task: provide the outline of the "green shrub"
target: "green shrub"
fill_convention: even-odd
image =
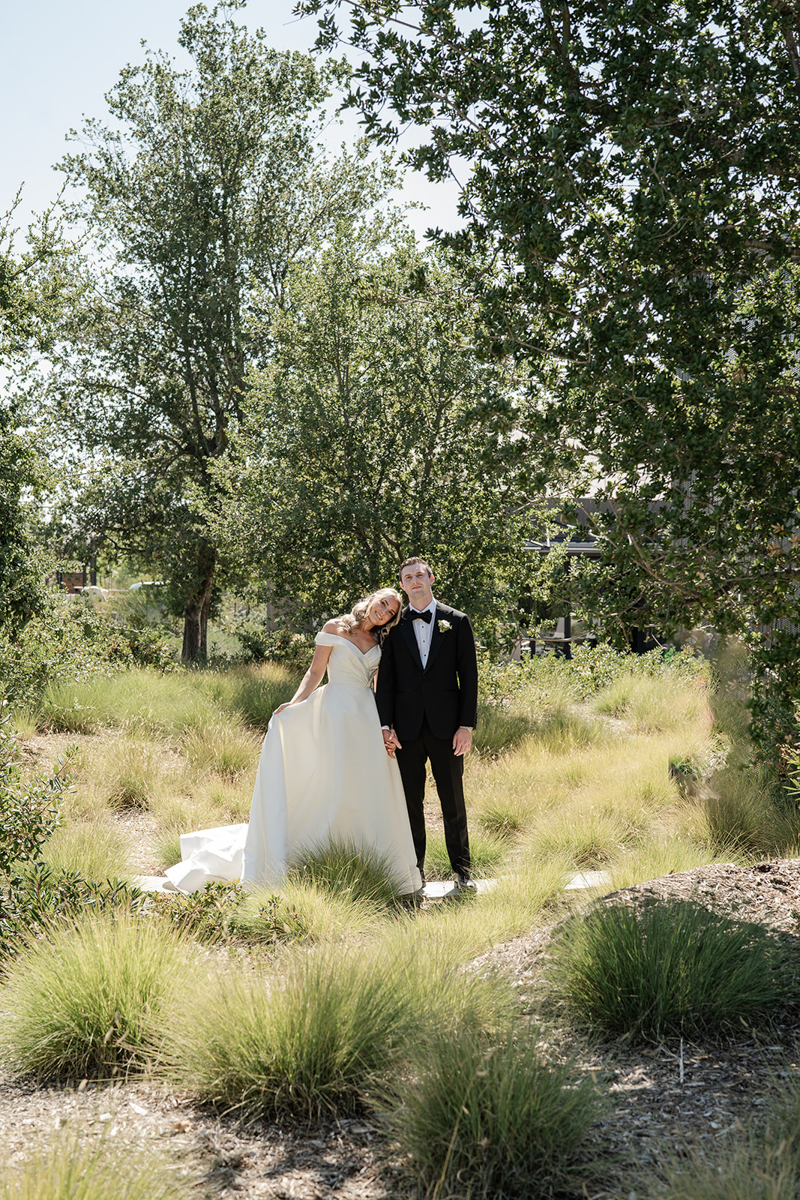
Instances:
[[[634,908],[616,903],[597,908],[585,917],[577,917],[567,924],[558,944],[556,976],[578,1019],[612,1034],[625,1035],[637,1040],[653,1040],[670,1035],[692,1036],[716,1032],[729,1025],[765,1023],[778,1014],[796,987],[797,965],[781,942],[760,925],[736,921],[707,909],[693,901],[657,901]]]
[[[24,1162],[15,1161],[7,1166],[0,1166],[0,1200],[189,1200],[195,1193],[191,1179],[182,1178],[176,1169],[164,1161],[149,1146],[146,1151],[134,1151],[128,1144],[115,1142],[106,1136],[99,1139],[88,1134],[83,1142],[73,1135],[56,1138],[48,1147],[34,1151]]]
[[[260,893],[253,895],[234,883],[208,882],[202,890],[190,894],[158,893],[151,898],[149,911],[172,927],[206,942],[218,942],[235,938],[253,943],[281,943],[302,939],[308,932],[303,912],[291,902],[276,894]]]
[[[62,763],[49,777],[37,776],[33,783],[23,783],[18,742],[11,730],[8,717],[2,717],[0,721],[0,875],[7,875],[12,865],[22,861],[29,861],[38,858],[42,847],[57,827],[60,819],[60,798],[64,787]]]
[[[44,938],[27,937],[26,953],[9,964],[2,1003],[7,1013],[0,1035],[0,1043],[13,1073],[41,1080],[103,1078],[144,1070],[159,1051],[164,1013],[175,982],[187,974],[187,957],[182,939],[161,925],[124,913],[100,914],[52,928]]]
[[[5,691],[14,707],[35,711],[46,687],[63,682],[80,683],[94,677],[112,675],[121,670],[141,664],[166,669],[176,667],[175,643],[163,631],[136,627],[121,614],[81,596],[68,596],[63,593],[51,593],[43,611],[31,619],[15,639],[0,632],[0,690]]]
[[[575,1182],[575,1155],[598,1110],[589,1082],[579,1079],[569,1067],[546,1064],[535,1047],[535,1036],[506,1034],[491,1039],[468,1027],[455,1033],[443,1032],[426,1044],[418,1075],[402,1091],[401,1104],[389,1119],[412,1163],[426,1195],[441,1193],[449,1197],[506,1197],[523,1199],[551,1195],[554,1188]]]
[[[395,904],[399,895],[398,886],[388,857],[380,855],[376,850],[353,843],[338,840],[306,850],[290,870],[290,879],[316,886],[340,897],[381,907],[389,907]]]
[[[232,630],[242,646],[245,657],[253,662],[260,663],[265,661],[281,664],[290,671],[296,673],[304,673],[313,655],[315,647],[313,635],[298,633],[286,628],[271,632],[261,623],[248,619]]]

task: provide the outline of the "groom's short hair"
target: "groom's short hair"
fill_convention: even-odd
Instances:
[[[405,568],[411,566],[422,565],[425,569],[429,576],[433,575],[432,569],[426,560],[416,556],[405,559],[401,564],[399,570],[399,575],[402,581],[402,575]]]

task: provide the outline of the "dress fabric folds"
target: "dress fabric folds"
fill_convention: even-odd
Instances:
[[[201,831],[181,837],[182,862],[165,873],[180,891],[195,891],[211,880],[240,880],[249,887],[280,886],[288,869],[303,851],[336,840],[384,855],[401,893],[410,893],[421,887],[401,779],[396,762],[386,755],[371,684],[380,662],[380,648],[376,645],[363,654],[354,642],[338,635],[320,632],[316,644],[331,647],[327,683],[302,702],[288,707],[271,719],[262,749],[248,824]]]

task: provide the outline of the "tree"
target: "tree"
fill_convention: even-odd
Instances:
[[[275,347],[271,365],[253,374],[253,399],[246,428],[234,444],[225,472],[228,495],[222,523],[229,550],[265,584],[282,612],[313,622],[344,610],[373,588],[397,583],[398,564],[408,555],[420,553],[430,560],[449,602],[465,607],[488,635],[516,630],[525,517],[518,511],[513,480],[522,447],[513,374],[503,367],[478,362],[473,351],[474,303],[441,255],[418,251],[412,236],[396,233],[391,245],[344,224],[316,262],[297,268],[289,277],[289,303],[270,328]]]
[[[459,158],[469,165],[459,207],[466,227],[442,239],[457,251],[478,254],[472,282],[482,298],[486,349],[525,362],[539,399],[529,426],[543,452],[528,472],[531,489],[545,486],[544,470],[556,459],[596,463],[600,505],[595,526],[605,546],[606,564],[592,598],[622,632],[631,624],[710,620],[723,632],[737,631],[751,642],[759,685],[754,728],[767,751],[795,736],[794,706],[800,698],[796,627],[800,622],[798,491],[800,487],[800,415],[797,360],[798,182],[800,178],[800,6],[771,0],[625,0],[490,0],[478,9],[468,0],[431,0],[412,7],[395,0],[376,5],[358,0],[348,6],[351,42],[367,53],[350,94],[377,139],[390,142],[410,122],[430,132],[409,160],[439,180]],[[323,45],[336,43],[338,1],[305,0],[303,10],[321,12]],[[494,276],[481,276],[480,263],[493,261]]]
[[[28,425],[18,378],[34,355],[47,346],[60,297],[59,271],[49,270],[59,248],[59,232],[50,209],[30,231],[27,247],[21,255],[15,253],[11,221],[20,197],[0,221],[0,375],[2,391],[0,398],[0,628],[12,637],[41,606],[44,598],[42,565],[30,531],[28,500],[41,487],[45,473]]]
[[[90,238],[83,274],[47,384],[49,394],[92,460],[80,500],[75,541],[91,549],[100,544],[150,562],[169,585],[174,606],[184,617],[183,658],[189,661],[205,655],[208,616],[220,567],[218,547],[194,498],[211,499],[215,487],[212,463],[222,455],[242,415],[248,363],[263,361],[269,350],[269,321],[247,322],[256,280],[262,305],[272,311],[284,304],[287,273],[335,224],[340,215],[367,208],[388,186],[388,175],[367,162],[363,148],[327,163],[316,142],[325,102],[341,71],[334,65],[318,70],[308,57],[271,51],[261,30],[251,35],[229,15],[243,4],[234,0],[225,7],[194,6],[182,22],[179,42],[193,60],[190,70],[180,71],[164,55],[149,53],[144,66],[125,68],[107,100],[114,127],[88,120],[82,136],[89,148],[64,159],[68,181],[83,187],[86,199],[73,210]]]

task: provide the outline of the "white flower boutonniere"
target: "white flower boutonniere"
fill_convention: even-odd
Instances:
[[[452,629],[452,625],[449,621],[445,620],[438,620],[437,625],[439,632],[443,634]]]

